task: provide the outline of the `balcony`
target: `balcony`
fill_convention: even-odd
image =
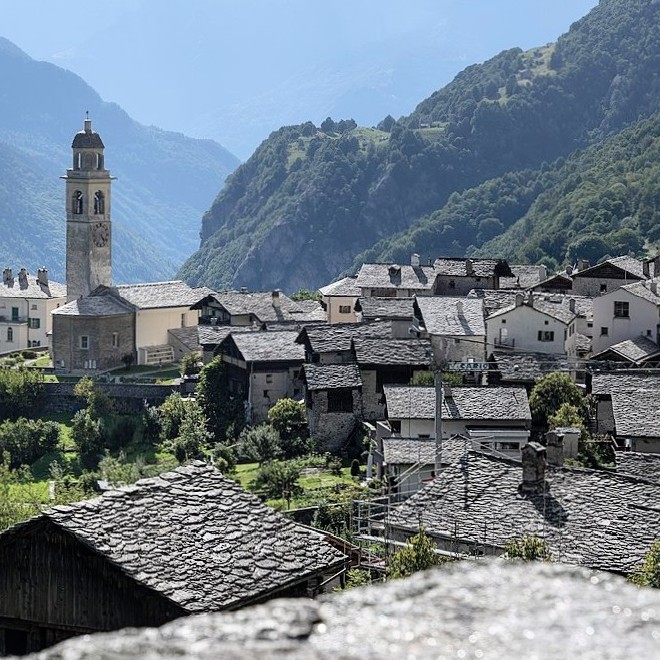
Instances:
[[[0,315],[0,323],[4,324],[13,325],[18,325],[27,324],[28,320],[28,317],[21,316],[15,317],[3,315]]]
[[[499,337],[501,338],[495,338],[494,343],[495,347],[507,349],[508,348],[513,349],[515,346],[515,338]]]

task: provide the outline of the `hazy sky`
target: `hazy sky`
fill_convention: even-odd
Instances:
[[[311,120],[318,124],[328,115],[354,118],[361,124],[374,124],[388,114],[398,116],[411,112],[418,103],[468,65],[491,57],[503,49],[518,46],[525,49],[553,41],[598,3],[593,0],[337,0],[328,3],[311,0],[112,0],[106,3],[45,0],[1,0],[0,5],[0,34],[12,41],[34,58],[51,62],[77,72],[107,100],[117,102],[138,121],[217,140],[245,159],[259,142],[280,125]]]

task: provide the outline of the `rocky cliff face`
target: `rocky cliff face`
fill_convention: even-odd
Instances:
[[[74,639],[32,657],[41,660],[209,660],[218,658],[244,660],[284,657],[294,660],[404,658],[578,658],[589,660],[656,657],[660,642],[660,591],[633,587],[617,576],[593,573],[564,565],[537,563],[522,564],[498,560],[490,562],[463,562],[387,584],[358,589],[319,600],[278,600],[237,612],[183,618],[157,629],[131,630]]]

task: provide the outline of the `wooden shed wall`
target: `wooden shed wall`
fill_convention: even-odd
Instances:
[[[118,629],[129,626],[157,626],[186,613],[183,609],[157,593],[139,584],[126,575],[116,566],[84,545],[73,536],[46,520],[40,520],[19,530],[0,544],[0,629],[29,627],[31,641],[28,650],[35,650],[57,640],[77,633]]]

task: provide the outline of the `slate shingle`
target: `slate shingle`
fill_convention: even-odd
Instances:
[[[391,324],[385,320],[366,323],[356,323],[309,326],[303,329],[299,335],[298,342],[303,343],[307,338],[313,352],[319,354],[334,352],[345,352],[350,350],[352,339],[357,337],[368,338],[386,338],[391,337]]]
[[[384,391],[388,418],[393,419],[435,419],[435,413],[436,395],[434,387],[385,386]]]
[[[541,493],[521,495],[518,488],[522,481],[521,463],[468,451],[458,462],[444,470],[435,480],[389,513],[391,527],[414,531],[423,524],[429,534],[502,548],[509,539],[536,534],[547,542],[555,560],[606,570],[629,572],[641,561],[654,541],[660,537],[660,485],[611,472],[548,467],[546,471],[547,490]]]
[[[295,342],[299,333],[295,331],[268,331],[264,332],[231,332],[231,338],[246,362],[277,362],[304,361],[305,355],[304,347]]]
[[[359,369],[356,364],[304,364],[304,370],[306,386],[308,391],[350,388],[352,389],[362,387],[362,381]]]
[[[211,611],[231,607],[330,567],[342,566],[346,558],[324,541],[321,535],[297,525],[265,505],[212,467],[197,464],[180,468],[155,478],[141,480],[132,486],[109,492],[95,499],[66,506],[53,507],[41,514],[117,565],[137,581],[165,595],[191,612]]]
[[[139,309],[192,306],[204,297],[182,281],[168,281],[164,282],[157,282],[136,284],[118,285],[115,289],[120,296]]]
[[[443,401],[442,415],[443,419],[462,420],[492,420],[531,421],[531,414],[526,390],[521,387],[451,387],[451,394],[445,394]]]
[[[420,297],[415,300],[421,314],[423,322],[429,335],[454,337],[465,336],[485,336],[484,308],[482,300],[476,298],[441,296],[436,297]]]
[[[424,366],[430,365],[432,360],[431,344],[429,340],[421,339],[373,339],[355,338],[353,342],[357,362],[360,366],[379,365],[383,366],[387,365]]]
[[[392,264],[370,263],[364,263],[357,276],[355,283],[359,288],[386,288],[425,291],[430,291],[434,286],[436,274],[433,266],[419,266]]]

